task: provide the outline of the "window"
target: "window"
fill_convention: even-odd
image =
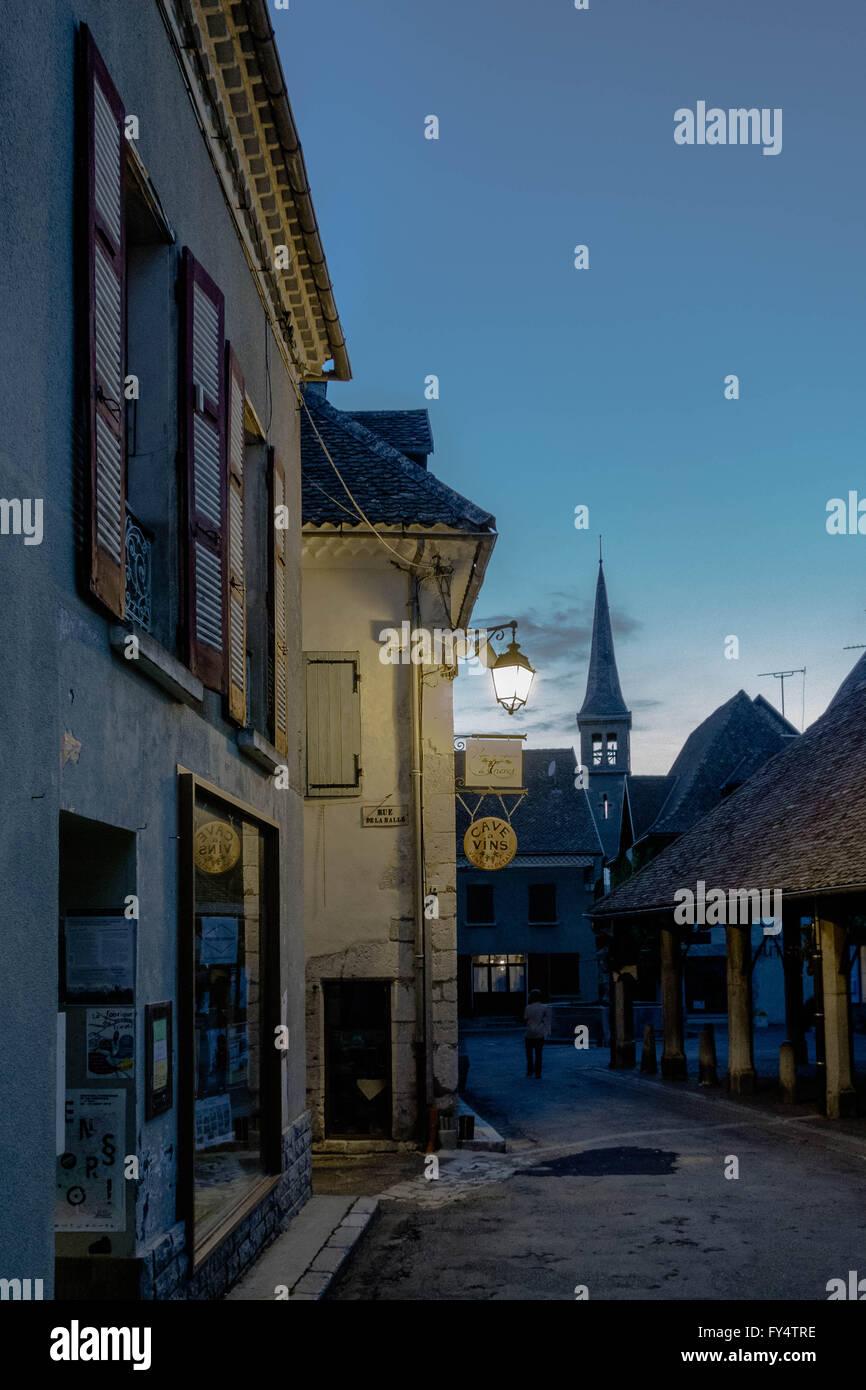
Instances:
[[[468,884],[466,888],[466,922],[470,925],[493,924],[495,920],[494,911],[494,890],[492,884]]]
[[[541,924],[553,924],[557,921],[556,884],[535,883],[529,885],[529,901],[528,918],[530,923]]]
[[[125,395],[127,476],[126,509],[126,618],[149,633],[167,650],[177,655],[178,531],[178,488],[176,464],[176,389],[165,364],[176,350],[176,311],[173,290],[175,269],[174,238],[149,175],[138,154],[134,139],[126,142],[125,215],[126,285],[126,351],[127,371]]]
[[[606,740],[606,755],[607,763],[611,765],[615,764],[617,759],[617,736],[615,732],[608,732]]]
[[[592,734],[592,760],[594,766],[600,766],[603,760],[602,737],[600,733]]]
[[[525,990],[525,955],[480,955],[472,957],[473,989],[474,993],[524,994]]]
[[[194,1155],[188,1169],[192,1192],[187,1191],[199,1259],[271,1173],[279,1172],[280,1088],[280,1054],[274,1047],[273,1018],[280,1018],[276,882],[275,828],[262,824],[185,773],[181,775],[182,834],[181,921],[181,1036],[185,1050],[178,1060],[186,1109],[186,1133]]]
[[[603,816],[606,821],[609,817],[609,804],[607,795],[603,793],[602,800],[602,806]]]
[[[306,677],[307,795],[317,797],[347,796],[359,794],[362,773],[360,758],[359,653],[305,652]]]

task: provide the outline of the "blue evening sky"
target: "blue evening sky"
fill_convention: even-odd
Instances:
[[[864,499],[864,82],[866,6],[857,0],[595,0],[582,12],[569,0],[292,0],[273,17],[354,373],[353,383],[328,388],[338,408],[430,408],[435,444],[432,471],[497,517],[499,537],[476,611],[477,620],[514,617],[539,676],[527,711],[513,719],[494,709],[487,676],[455,683],[458,730],[529,733],[528,746],[573,744],[585,684],[599,532],[604,532],[605,565],[623,693],[634,713],[633,771],[665,772],[694,724],[740,688],[779,701],[779,683],[757,673],[806,666],[805,723],[818,716],[857,655],[842,646],[866,641],[865,535],[827,535],[826,503],[855,489]],[[766,157],[759,146],[677,146],[673,112],[701,100],[709,107],[783,108],[782,152]],[[786,712],[801,723],[801,677],[786,682]],[[740,379],[740,400],[724,399],[724,379],[734,372]],[[573,269],[573,247],[589,245],[590,269]],[[425,402],[424,379],[440,376],[440,400]],[[590,506],[589,531],[573,528],[577,504]],[[439,116],[440,140],[424,139],[424,117]],[[738,636],[740,660],[725,660],[724,638]]]

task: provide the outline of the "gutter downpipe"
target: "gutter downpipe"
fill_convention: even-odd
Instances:
[[[414,844],[413,906],[415,922],[416,1014],[420,1027],[417,1073],[419,1112],[423,1094],[427,1125],[419,1113],[419,1136],[423,1138],[432,1121],[430,1110],[434,1102],[434,1088],[432,1038],[432,946],[425,916],[425,875],[422,728],[423,709],[420,664],[409,662],[411,745],[411,768]],[[409,575],[411,624],[414,629],[420,626],[420,608],[417,576]]]

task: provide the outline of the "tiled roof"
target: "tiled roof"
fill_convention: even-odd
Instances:
[[[428,411],[424,409],[393,411],[356,411],[346,412],[358,423],[378,435],[394,448],[406,454],[419,454],[428,455],[434,452],[433,440]]]
[[[787,744],[789,738],[797,737],[797,730],[760,696],[753,701],[742,689],[707,717],[690,735],[670,770],[670,777],[677,779],[658,817],[650,828],[653,834],[679,834],[688,829],[720,801],[723,787],[730,782],[736,768],[740,782]]]
[[[672,776],[646,775],[635,775],[629,774],[626,779],[626,783],[633,836],[634,840],[639,840],[653,824],[676,782],[676,778]]]
[[[336,409],[321,395],[308,391],[303,396],[315,425],[352,495],[370,522],[386,525],[429,526],[440,524],[471,531],[494,531],[495,518],[441,482],[428,470],[409,459],[380,436],[356,421],[350,414]],[[323,525],[364,526],[310,424],[306,410],[301,409],[302,515],[304,524]]]
[[[528,794],[514,812],[512,825],[518,839],[518,854],[564,854],[600,855],[602,849],[585,790],[577,790],[574,785],[577,767],[573,748],[525,749],[523,755],[523,784]],[[469,817],[459,801],[456,806],[458,852],[462,851],[463,837],[469,823]],[[489,795],[481,804],[476,816],[502,814],[497,795]],[[455,755],[455,777],[462,778],[466,754],[458,751]],[[462,793],[463,798],[472,808],[480,795],[470,789]],[[516,799],[504,796],[506,806],[511,809]]]
[[[866,662],[862,658],[824,713],[804,734],[789,741],[740,787],[636,874],[592,908],[593,917],[672,907],[677,889],[692,888],[701,879],[710,887],[776,889],[797,897],[828,889],[866,885]]]

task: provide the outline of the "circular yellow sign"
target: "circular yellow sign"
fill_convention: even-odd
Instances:
[[[478,868],[490,871],[499,870],[510,863],[517,851],[517,837],[508,821],[498,817],[486,817],[471,822],[464,835],[464,851],[468,860]]]
[[[194,834],[194,859],[196,867],[209,874],[215,875],[227,872],[237,863],[242,848],[238,834],[230,824],[216,819],[203,824]]]

